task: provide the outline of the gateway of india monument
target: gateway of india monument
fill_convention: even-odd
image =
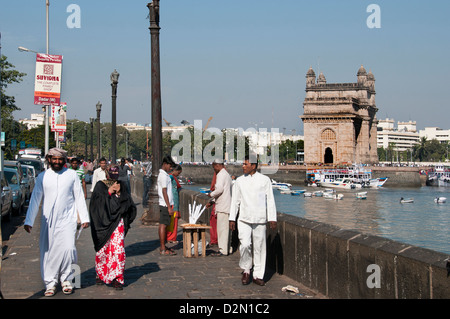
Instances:
[[[369,164],[378,163],[377,146],[377,121],[376,114],[378,110],[375,103],[375,78],[371,72],[367,73],[362,65],[357,73],[357,83],[327,83],[322,71],[317,79],[314,70],[310,67],[306,75],[306,96],[303,104],[305,113],[300,117],[304,124],[304,161],[306,165],[316,165],[320,163],[331,166],[357,164],[362,163]]]

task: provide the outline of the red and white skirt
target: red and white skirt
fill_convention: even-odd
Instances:
[[[123,277],[125,266],[125,258],[126,260],[124,245],[124,223],[122,218],[119,224],[112,234],[110,238],[104,246],[96,253],[95,266],[97,275],[104,283],[109,284],[115,279],[120,283],[124,285],[124,277]]]

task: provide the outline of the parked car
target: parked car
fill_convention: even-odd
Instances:
[[[8,183],[6,178],[4,174],[3,173],[1,180],[1,189],[2,187],[1,196],[1,201],[2,206],[1,211],[1,215],[2,219],[6,220],[10,220],[10,219],[12,215],[13,203],[13,199],[12,190]]]
[[[43,170],[44,172],[44,165],[43,161],[39,158],[25,157],[26,156],[18,158],[18,162],[19,162],[23,165],[29,165],[34,167],[35,169],[35,174],[36,178]]]
[[[27,188],[26,195],[26,200],[28,200],[31,198],[31,194],[34,188],[35,182],[35,178],[36,180],[35,174],[34,167],[29,165],[23,165],[21,166],[24,174],[24,178],[23,180],[26,184]]]
[[[7,160],[5,161],[4,162],[4,166],[10,168],[14,169],[14,170],[18,171],[20,177],[20,181],[22,181],[23,177],[23,172],[21,168],[21,163],[18,161]]]
[[[11,188],[13,197],[13,212],[18,213],[20,212],[25,202],[26,186],[24,182],[21,182],[20,176],[17,170],[11,168],[5,167],[4,169],[4,173],[8,183]]]

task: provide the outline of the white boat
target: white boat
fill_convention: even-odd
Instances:
[[[291,194],[292,191],[289,189],[280,189],[280,194]]]
[[[302,195],[304,195],[304,197],[312,197],[312,193],[310,192],[306,192]]]
[[[330,192],[323,192],[323,197],[327,199],[333,199],[334,197],[334,193]]]
[[[321,191],[316,191],[312,193],[312,195],[318,197],[322,197],[323,196],[323,192]]]
[[[414,201],[414,199],[413,198],[405,199],[403,197],[400,199],[400,203],[413,203]]]
[[[333,199],[338,200],[342,200],[344,196],[343,194],[334,194],[333,197]]]
[[[445,203],[446,201],[446,197],[437,197],[434,199],[435,203]]]
[[[357,193],[356,194],[356,198],[359,199],[366,199],[367,197],[367,192],[359,192]]]
[[[381,178],[372,178],[372,170],[366,167],[359,165],[354,165],[346,168],[315,169],[308,169],[306,175],[306,181],[310,186],[314,185],[324,187],[335,187],[348,188],[352,189],[365,187],[369,188],[380,188],[389,179],[385,177]],[[347,185],[342,185],[342,180],[350,181],[355,186],[348,186],[348,182],[344,183]]]
[[[431,186],[450,187],[450,167],[442,165],[438,165],[433,169],[429,170],[427,173],[426,186]]]
[[[305,190],[291,190],[290,194],[294,196],[298,196],[305,193]]]
[[[293,186],[289,183],[276,182],[275,180],[272,180],[272,187],[275,189],[280,189],[278,190],[285,189],[291,189],[292,187]]]
[[[354,183],[351,179],[347,178],[338,178],[332,181],[324,181],[319,184],[323,187],[325,187],[344,188],[345,189],[355,189],[362,188],[362,185],[358,183]]]

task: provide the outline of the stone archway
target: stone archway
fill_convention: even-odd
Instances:
[[[331,148],[329,147],[328,146],[325,150],[324,159],[324,164],[333,164],[334,160],[333,159],[333,152]]]

